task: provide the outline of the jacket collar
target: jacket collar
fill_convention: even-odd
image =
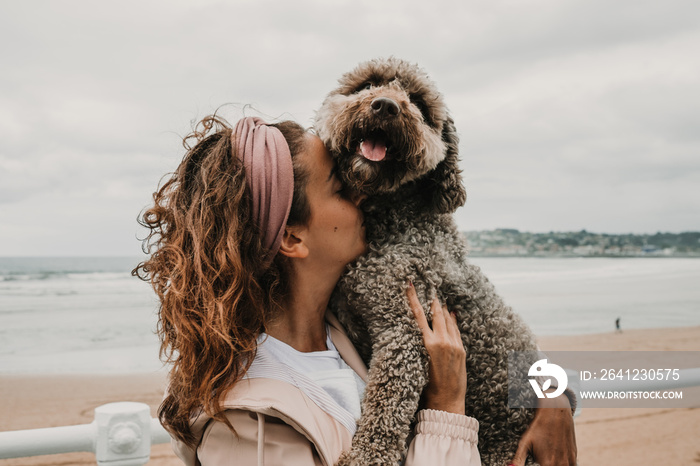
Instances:
[[[329,309],[324,316],[330,327],[331,339],[343,360],[360,376],[366,384],[368,381],[368,369],[337,318]]]

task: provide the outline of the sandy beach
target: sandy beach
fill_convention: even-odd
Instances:
[[[583,466],[590,465],[691,465],[700,463],[700,403],[695,408],[663,409],[652,409],[594,408],[584,409],[575,421],[579,464]],[[555,336],[539,337],[538,342],[543,351],[700,351],[700,327],[662,329],[627,330],[620,334],[611,333],[573,336]]]
[[[575,421],[580,465],[687,465],[700,463],[700,406],[694,408],[676,409],[585,409]],[[116,401],[135,401],[150,404],[153,416],[161,398],[165,382],[164,373],[115,376],[0,376],[0,431],[15,430],[88,423],[92,421],[94,408],[103,404]],[[700,327],[628,330],[621,334],[612,333],[574,336],[547,336],[538,339],[540,347],[546,351],[599,350],[700,351]],[[0,465],[95,465],[94,454],[77,453],[0,461]],[[161,466],[181,464],[171,452],[169,444],[153,446],[150,465]]]

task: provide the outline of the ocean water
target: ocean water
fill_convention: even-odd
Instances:
[[[0,374],[23,373],[112,373],[151,372],[164,370],[158,358],[158,341],[155,334],[157,302],[149,284],[130,276],[130,272],[139,258],[0,258]],[[612,332],[615,319],[620,316],[623,329],[700,325],[700,259],[652,258],[473,258],[472,262],[480,266],[507,303],[519,313],[538,335]]]
[[[0,373],[113,373],[146,372],[163,370],[158,358],[158,340],[155,334],[157,301],[149,285],[130,275],[130,271],[138,262],[138,258],[0,258]]]
[[[472,258],[472,262],[481,268],[508,305],[518,312],[538,335],[558,335],[608,332],[614,330],[615,319],[620,317],[622,329],[691,326],[700,325],[700,259],[694,258]]]

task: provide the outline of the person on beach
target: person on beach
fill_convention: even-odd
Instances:
[[[158,330],[161,341],[161,355],[172,364],[166,395],[158,413],[161,422],[172,435],[174,449],[186,465],[272,464],[333,465],[350,446],[358,418],[367,369],[343,329],[327,307],[330,296],[345,267],[367,250],[359,197],[345,190],[334,173],[335,164],[320,139],[292,121],[269,125],[256,118],[244,118],[233,129],[218,117],[206,117],[185,141],[186,155],[170,179],[154,194],[154,205],[143,213],[141,223],[150,230],[143,249],[151,256],[133,270],[136,275],[151,282],[160,300]],[[454,318],[437,300],[431,306],[434,322],[430,325],[410,283],[406,293],[430,356],[429,377],[405,465],[440,464],[481,465],[477,445],[478,421],[463,414],[467,382],[464,350]],[[528,451],[547,449],[553,458],[576,458],[572,424],[562,423],[561,410],[542,410],[522,439],[514,464],[524,464]]]
[[[621,319],[622,318],[618,317],[615,322],[616,332],[617,333],[622,333],[621,327],[620,323]]]

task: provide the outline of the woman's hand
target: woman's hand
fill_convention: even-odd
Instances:
[[[514,458],[511,464],[517,466],[523,466],[530,452],[537,463],[543,466],[576,466],[577,451],[573,418],[569,400],[564,394],[556,398],[546,398],[538,400],[538,407],[534,418],[530,425],[521,438]]]
[[[465,414],[465,401],[467,386],[466,363],[466,354],[454,314],[449,313],[445,307],[441,306],[437,298],[431,303],[432,321],[432,330],[428,323],[423,309],[418,299],[415,289],[411,283],[407,291],[409,303],[423,336],[424,343],[430,357],[429,370],[429,382],[423,393],[425,408],[439,410],[459,414]]]

